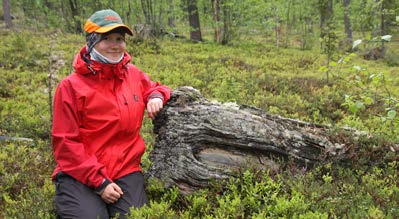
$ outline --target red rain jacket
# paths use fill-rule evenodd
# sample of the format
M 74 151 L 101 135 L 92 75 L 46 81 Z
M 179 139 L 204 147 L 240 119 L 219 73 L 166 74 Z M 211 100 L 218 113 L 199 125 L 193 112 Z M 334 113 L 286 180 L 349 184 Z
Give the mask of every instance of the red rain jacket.
M 81 58 L 86 52 L 85 46 L 76 56 L 73 64 L 75 72 L 61 81 L 56 91 L 54 99 L 54 112 L 52 132 L 52 144 L 57 165 L 53 173 L 53 179 L 56 174 L 61 171 L 71 176 L 82 183 L 93 188 L 99 187 L 105 178 L 111 181 L 133 172 L 141 170 L 140 164 L 142 155 L 145 151 L 145 145 L 140 133 L 145 106 L 150 98 L 162 95 L 164 104 L 170 97 L 170 89 L 150 80 L 149 76 L 145 74 L 129 62 L 131 58 L 126 52 L 123 59 L 119 64 L 102 64 L 94 61 L 90 66 Z

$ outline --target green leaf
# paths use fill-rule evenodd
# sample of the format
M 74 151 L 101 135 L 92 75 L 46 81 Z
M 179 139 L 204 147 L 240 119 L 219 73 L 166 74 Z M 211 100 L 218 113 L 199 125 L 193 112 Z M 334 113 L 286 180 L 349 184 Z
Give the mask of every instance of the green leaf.
M 351 100 L 351 96 L 347 94 L 345 94 L 344 97 L 345 97 L 345 101 L 350 101 Z
M 352 50 L 353 49 L 355 48 L 362 43 L 362 41 L 363 40 L 359 39 L 353 42 Z
M 396 117 L 396 113 L 397 114 L 395 110 L 390 110 L 389 112 L 388 110 L 387 117 L 388 119 L 392 120 Z
M 356 114 L 358 111 L 358 109 L 355 104 L 353 104 L 349 106 L 349 111 L 354 114 Z
M 368 105 L 372 104 L 374 102 L 372 98 L 370 97 L 364 97 L 362 98 L 365 104 Z
M 352 56 L 346 56 L 343 60 L 344 64 L 346 61 L 346 63 L 350 61 L 351 57 Z
M 364 103 L 359 101 L 358 100 L 355 104 L 356 108 L 360 109 L 359 110 L 364 108 Z
M 353 68 L 358 71 L 361 71 L 363 69 L 359 66 L 354 66 Z
M 325 66 L 321 66 L 319 69 L 319 71 L 324 73 L 328 71 L 328 68 Z
M 348 101 L 349 110 L 351 113 L 356 114 L 357 114 L 357 113 L 360 109 L 364 107 L 364 104 L 361 102 L 357 101 L 356 103 L 353 102 L 349 103 Z
M 382 40 L 387 41 L 389 41 L 387 42 L 391 41 L 392 35 L 385 35 L 381 37 Z
M 350 105 L 349 107 L 350 113 L 351 111 L 354 115 L 355 114 L 360 110 L 365 108 L 364 105 L 364 103 L 359 101 L 358 101 L 355 103 Z
M 376 42 L 377 41 L 378 42 L 379 41 L 379 37 L 374 37 L 369 41 L 372 42 Z

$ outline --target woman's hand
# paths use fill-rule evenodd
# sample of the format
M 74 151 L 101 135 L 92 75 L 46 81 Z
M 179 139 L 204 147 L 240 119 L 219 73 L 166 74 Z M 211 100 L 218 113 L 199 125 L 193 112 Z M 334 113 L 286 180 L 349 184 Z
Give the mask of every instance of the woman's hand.
M 156 114 L 163 108 L 163 100 L 160 98 L 153 98 L 152 100 L 151 98 L 147 104 L 147 108 L 148 116 L 152 119 L 154 119 Z
M 107 204 L 111 204 L 117 201 L 123 194 L 122 190 L 117 184 L 113 183 L 112 183 L 108 185 L 107 185 L 104 190 L 102 194 L 101 193 L 101 197 Z

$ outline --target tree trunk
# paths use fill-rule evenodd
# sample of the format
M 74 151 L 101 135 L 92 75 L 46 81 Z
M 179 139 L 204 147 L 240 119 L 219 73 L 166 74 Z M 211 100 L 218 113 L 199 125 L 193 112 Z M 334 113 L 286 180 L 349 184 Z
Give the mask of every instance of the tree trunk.
M 50 0 L 44 0 L 44 4 L 48 9 L 52 10 L 56 9 L 54 7 L 54 3 L 49 1 Z
M 168 6 L 169 4 L 168 13 L 168 26 L 173 29 L 176 27 L 174 21 L 174 15 L 173 13 L 174 9 L 173 4 L 173 0 L 168 0 Z
M 163 32 L 162 18 L 163 16 L 163 1 L 156 1 L 159 5 L 159 14 L 156 14 L 156 3 L 155 3 L 151 0 L 141 0 L 141 6 L 145 19 L 145 25 L 139 24 L 136 25 L 143 27 L 149 31 L 147 35 L 147 37 L 155 37 L 160 36 Z
M 280 44 L 280 39 L 281 27 L 279 14 L 278 7 L 277 5 L 275 9 L 274 7 L 275 13 L 275 17 L 274 15 L 275 22 L 274 20 L 275 24 L 275 35 L 276 43 L 276 47 L 279 48 Z
M 220 23 L 221 20 L 220 15 L 220 0 L 213 0 L 211 1 L 212 3 L 213 18 L 214 26 L 214 38 L 215 42 L 220 43 L 221 43 L 222 39 L 221 32 L 222 34 Z
M 156 143 L 149 157 L 153 164 L 146 173 L 147 177 L 160 179 L 165 187 L 176 186 L 184 193 L 188 194 L 199 188 L 208 186 L 212 180 L 223 180 L 235 175 L 242 168 L 249 168 L 268 169 L 272 171 L 281 171 L 287 163 L 295 164 L 301 169 L 311 168 L 314 164 L 332 159 L 345 162 L 354 162 L 356 156 L 367 157 L 359 154 L 356 148 L 357 144 L 361 144 L 364 149 L 365 143 L 346 138 L 343 133 L 334 134 L 330 127 L 300 121 L 269 114 L 259 109 L 248 106 L 240 106 L 230 103 L 221 104 L 209 101 L 202 97 L 198 91 L 190 87 L 183 87 L 174 91 L 169 102 L 154 121 L 154 131 L 157 135 Z M 384 159 L 374 157 L 369 160 L 380 161 Z M 354 132 L 350 130 L 349 135 L 354 136 Z M 399 151 L 397 144 L 394 149 Z M 373 152 L 372 157 L 377 153 Z
M 290 19 L 291 15 L 290 16 L 291 7 L 293 4 L 292 0 L 288 0 L 287 2 L 286 21 L 286 28 L 284 29 L 286 29 L 285 33 L 286 31 L 285 38 L 285 46 L 283 47 L 288 48 L 290 34 L 291 32 L 291 23 Z M 291 20 L 293 20 L 293 22 L 295 22 L 295 18 Z
M 126 19 L 129 24 L 131 21 L 132 8 L 131 3 L 132 2 L 128 1 L 128 8 L 126 14 Z
M 190 39 L 193 41 L 202 41 L 202 39 L 200 27 L 200 23 L 198 10 L 197 5 L 197 0 L 186 0 L 187 5 L 187 9 L 189 17 L 190 35 Z
M 231 12 L 229 7 L 227 3 L 225 2 L 224 1 L 222 5 L 223 15 L 223 26 L 222 35 L 222 39 L 221 43 L 224 45 L 228 43 L 232 37 L 232 33 L 231 14 L 230 14 Z
M 11 28 L 13 27 L 12 19 L 11 14 L 9 0 L 3 0 L 3 5 L 4 19 L 6 23 L 6 27 L 10 29 Z
M 164 11 L 163 4 L 163 0 L 160 0 L 159 3 L 159 15 L 157 21 L 158 19 L 158 22 L 154 22 L 154 24 L 156 27 L 156 31 L 157 31 L 156 35 L 158 36 L 159 35 L 164 31 L 163 22 L 163 17 Z M 155 20 L 155 17 L 154 18 Z
M 381 19 L 382 5 L 379 4 L 381 0 L 374 0 L 374 4 L 375 6 L 373 12 L 372 11 L 373 17 L 376 23 L 373 23 L 372 37 L 376 37 L 380 35 L 381 35 L 381 28 L 380 23 L 381 25 Z M 379 22 L 379 23 L 376 22 L 380 21 Z
M 149 8 L 148 3 L 146 0 L 141 0 L 141 7 L 145 18 L 145 22 L 147 25 L 151 25 L 150 13 L 149 10 L 150 12 Z
M 68 29 L 71 30 L 73 29 L 72 26 L 71 22 L 69 18 L 69 9 L 67 3 L 64 2 L 66 1 L 61 1 L 61 13 L 60 15 L 65 22 Z
M 320 38 L 323 39 L 327 33 L 327 23 L 330 22 L 333 14 L 333 0 L 319 0 L 319 4 L 320 22 Z M 322 43 L 321 45 L 321 49 L 323 47 Z
M 328 9 L 327 7 L 328 11 L 328 15 L 327 18 L 330 20 L 332 18 L 333 14 L 333 0 L 328 0 Z
M 380 19 L 380 35 L 382 36 L 386 34 L 386 19 L 385 12 L 386 14 L 385 10 L 388 10 L 385 7 L 384 0 L 381 5 L 380 14 L 381 18 Z
M 350 0 L 344 0 L 344 19 L 345 29 L 346 37 L 345 48 L 351 48 L 352 42 L 353 41 L 352 36 L 352 31 L 350 17 Z
M 366 10 L 365 10 L 367 7 L 367 0 L 361 0 L 361 4 L 360 2 L 361 7 L 360 7 L 362 10 L 362 14 L 363 18 L 365 18 Z M 360 22 L 360 32 L 362 33 L 362 37 L 365 38 L 367 29 L 365 22 Z
M 72 18 L 74 22 L 75 26 L 74 31 L 75 29 L 76 33 L 83 33 L 83 31 L 81 23 L 79 19 L 78 20 L 79 14 L 78 4 L 76 0 L 69 0 L 71 10 L 72 14 Z

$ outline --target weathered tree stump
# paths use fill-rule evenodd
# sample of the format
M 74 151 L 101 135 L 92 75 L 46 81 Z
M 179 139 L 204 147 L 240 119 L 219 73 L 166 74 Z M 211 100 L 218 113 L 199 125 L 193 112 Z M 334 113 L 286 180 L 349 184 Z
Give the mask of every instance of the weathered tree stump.
M 146 174 L 150 177 L 159 178 L 166 187 L 177 185 L 183 193 L 190 193 L 197 188 L 209 186 L 211 180 L 225 179 L 234 175 L 239 168 L 247 167 L 263 169 L 280 170 L 282 163 L 286 163 L 288 160 L 304 168 L 310 167 L 314 164 L 330 158 L 339 159 L 350 159 L 353 154 L 354 143 L 346 143 L 344 138 L 331 137 L 333 132 L 331 127 L 304 122 L 269 114 L 257 108 L 229 103 L 223 104 L 205 99 L 196 89 L 189 87 L 181 87 L 173 92 L 171 99 L 154 121 L 154 131 L 157 135 L 156 143 L 149 157 L 153 164 Z

